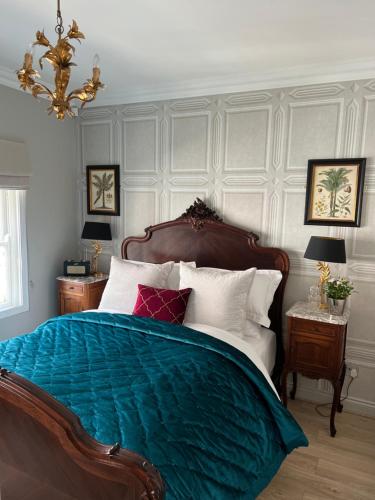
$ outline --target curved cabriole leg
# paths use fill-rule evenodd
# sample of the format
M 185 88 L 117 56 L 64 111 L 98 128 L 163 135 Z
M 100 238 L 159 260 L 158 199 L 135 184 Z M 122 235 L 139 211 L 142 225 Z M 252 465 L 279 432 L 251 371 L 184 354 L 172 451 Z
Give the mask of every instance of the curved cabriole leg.
M 339 398 L 340 398 L 345 378 L 346 368 L 346 364 L 344 363 L 342 371 L 340 378 L 340 393 Z M 339 402 L 337 410 L 340 414 L 341 413 L 343 409 L 343 404 L 342 406 L 340 399 Z
M 294 401 L 297 388 L 297 373 L 295 372 L 294 371 L 292 375 L 293 377 L 293 384 L 292 389 L 290 395 L 291 399 Z
M 339 380 L 334 383 L 333 382 L 334 392 L 333 401 L 331 410 L 330 421 L 330 434 L 332 438 L 336 435 L 335 420 L 335 415 L 340 403 L 341 385 L 341 383 L 340 378 Z

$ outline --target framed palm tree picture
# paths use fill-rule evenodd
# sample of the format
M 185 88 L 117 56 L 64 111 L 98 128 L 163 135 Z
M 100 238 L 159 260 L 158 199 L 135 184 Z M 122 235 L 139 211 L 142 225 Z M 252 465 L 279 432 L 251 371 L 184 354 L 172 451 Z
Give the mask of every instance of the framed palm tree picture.
M 91 165 L 86 167 L 87 183 L 87 210 L 88 214 L 97 215 L 120 215 L 120 200 L 119 169 L 119 165 L 103 166 L 93 166 Z
M 355 158 L 351 159 L 340 159 L 308 160 L 308 167 L 305 212 L 305 224 L 341 226 L 351 226 L 360 227 L 364 183 L 366 162 L 366 158 Z

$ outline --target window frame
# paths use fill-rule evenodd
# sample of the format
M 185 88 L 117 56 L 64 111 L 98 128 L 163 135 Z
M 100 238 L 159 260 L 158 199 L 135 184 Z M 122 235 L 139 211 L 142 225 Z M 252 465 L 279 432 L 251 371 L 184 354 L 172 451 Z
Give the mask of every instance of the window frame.
M 15 198 L 14 205 L 8 202 L 6 205 L 8 220 L 9 237 L 0 242 L 0 246 L 6 247 L 9 259 L 8 278 L 10 283 L 11 297 L 9 301 L 4 305 L 0 306 L 0 319 L 23 313 L 29 310 L 28 277 L 27 237 L 26 224 L 26 190 L 16 189 L 14 190 L 0 189 L 6 191 L 11 191 Z M 11 214 L 10 208 L 14 209 Z

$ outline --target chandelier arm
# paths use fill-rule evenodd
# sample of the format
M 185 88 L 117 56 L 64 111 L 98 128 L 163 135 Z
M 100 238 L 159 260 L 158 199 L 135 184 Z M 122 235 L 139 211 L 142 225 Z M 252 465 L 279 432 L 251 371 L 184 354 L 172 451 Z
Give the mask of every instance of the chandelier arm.
M 47 94 L 50 98 L 52 101 L 53 97 L 53 93 L 43 84 L 38 82 L 34 82 L 36 83 L 31 87 L 31 91 L 33 92 L 34 88 L 41 88 L 42 90 L 42 92 L 37 92 L 37 94 Z
M 93 101 L 95 98 L 98 90 L 104 86 L 99 82 L 89 86 L 86 82 L 81 88 L 73 90 L 73 91 L 69 93 L 67 97 L 67 101 L 71 101 L 73 99 L 77 99 L 83 102 L 84 103 Z
M 75 99 L 80 100 L 83 104 L 94 101 L 96 96 L 96 91 L 94 92 L 87 92 L 82 89 L 83 90 L 77 90 L 70 93 L 67 97 L 67 101 L 69 102 Z M 89 97 L 84 97 L 78 94 L 82 94 L 83 93 L 88 94 L 91 96 Z
M 76 98 L 79 99 L 78 94 L 83 94 L 81 93 L 85 92 L 83 88 L 79 88 L 81 89 L 75 89 L 68 94 L 66 98 L 67 101 L 69 101 Z M 82 97 L 81 100 L 84 100 Z

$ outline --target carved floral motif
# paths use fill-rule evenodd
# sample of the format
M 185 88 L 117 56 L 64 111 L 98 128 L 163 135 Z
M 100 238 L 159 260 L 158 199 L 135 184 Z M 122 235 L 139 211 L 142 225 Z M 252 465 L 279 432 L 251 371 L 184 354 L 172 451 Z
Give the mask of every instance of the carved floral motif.
M 206 221 L 210 221 L 223 222 L 222 218 L 219 217 L 214 210 L 210 209 L 206 204 L 206 203 L 199 198 L 197 198 L 194 202 L 178 219 L 190 219 L 192 227 L 195 231 L 199 231 L 204 225 Z

